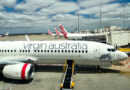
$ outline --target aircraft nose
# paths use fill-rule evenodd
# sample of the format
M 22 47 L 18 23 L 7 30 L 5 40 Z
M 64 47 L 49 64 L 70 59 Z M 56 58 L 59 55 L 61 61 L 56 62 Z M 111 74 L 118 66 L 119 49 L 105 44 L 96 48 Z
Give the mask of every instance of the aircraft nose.
M 129 56 L 125 53 L 123 52 L 119 52 L 121 53 L 119 56 L 121 60 L 127 59 L 128 57 Z

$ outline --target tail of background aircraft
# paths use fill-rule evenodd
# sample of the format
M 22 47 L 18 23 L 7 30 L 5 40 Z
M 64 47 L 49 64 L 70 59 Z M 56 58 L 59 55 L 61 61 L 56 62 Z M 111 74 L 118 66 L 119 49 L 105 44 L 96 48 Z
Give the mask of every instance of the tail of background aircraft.
M 52 31 L 51 33 L 50 29 L 48 29 L 48 33 L 51 37 L 52 35 Z
M 61 30 L 61 34 L 62 32 L 64 36 L 67 40 L 67 30 L 65 29 L 64 28 L 60 23 L 59 27 Z
M 56 35 L 57 33 L 60 37 L 61 33 L 57 30 L 59 29 L 55 28 Z
M 9 32 L 7 32 L 6 31 L 5 36 L 8 36 L 9 34 Z
M 64 27 L 61 23 L 59 26 L 60 29 L 65 31 L 67 34 L 68 32 Z

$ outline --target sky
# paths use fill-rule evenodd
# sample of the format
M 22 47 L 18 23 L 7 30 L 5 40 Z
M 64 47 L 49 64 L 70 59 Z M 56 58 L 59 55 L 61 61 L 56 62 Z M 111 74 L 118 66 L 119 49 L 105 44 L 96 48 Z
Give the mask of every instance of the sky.
M 0 0 L 0 34 L 7 33 L 5 32 L 14 33 L 43 33 L 48 31 L 49 28 L 53 33 L 56 26 L 59 30 L 58 25 L 61 24 L 70 32 L 75 30 L 78 26 L 78 13 L 79 15 L 79 30 L 89 30 L 102 28 L 105 26 L 119 26 L 123 28 L 126 27 L 130 27 L 130 0 Z M 100 25 L 100 17 L 101 16 L 101 28 Z M 101 11 L 101 15 L 100 15 L 100 11 Z

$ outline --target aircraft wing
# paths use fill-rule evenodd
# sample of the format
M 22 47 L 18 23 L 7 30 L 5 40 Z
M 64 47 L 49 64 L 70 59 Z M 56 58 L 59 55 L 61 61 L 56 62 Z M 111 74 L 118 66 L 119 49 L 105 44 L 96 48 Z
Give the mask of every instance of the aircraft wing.
M 31 63 L 37 61 L 38 59 L 34 57 L 30 57 L 16 56 L 11 56 L 7 57 L 0 57 L 0 64 L 13 64 L 26 62 L 30 62 Z

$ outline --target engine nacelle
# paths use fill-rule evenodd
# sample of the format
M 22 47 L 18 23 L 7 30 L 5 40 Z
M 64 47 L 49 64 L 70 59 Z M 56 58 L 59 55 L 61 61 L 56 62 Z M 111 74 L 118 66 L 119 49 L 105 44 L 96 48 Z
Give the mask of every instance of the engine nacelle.
M 20 64 L 6 65 L 3 69 L 3 76 L 7 78 L 14 79 L 24 80 L 33 78 L 34 72 L 34 68 L 32 64 L 26 63 L 20 63 Z

